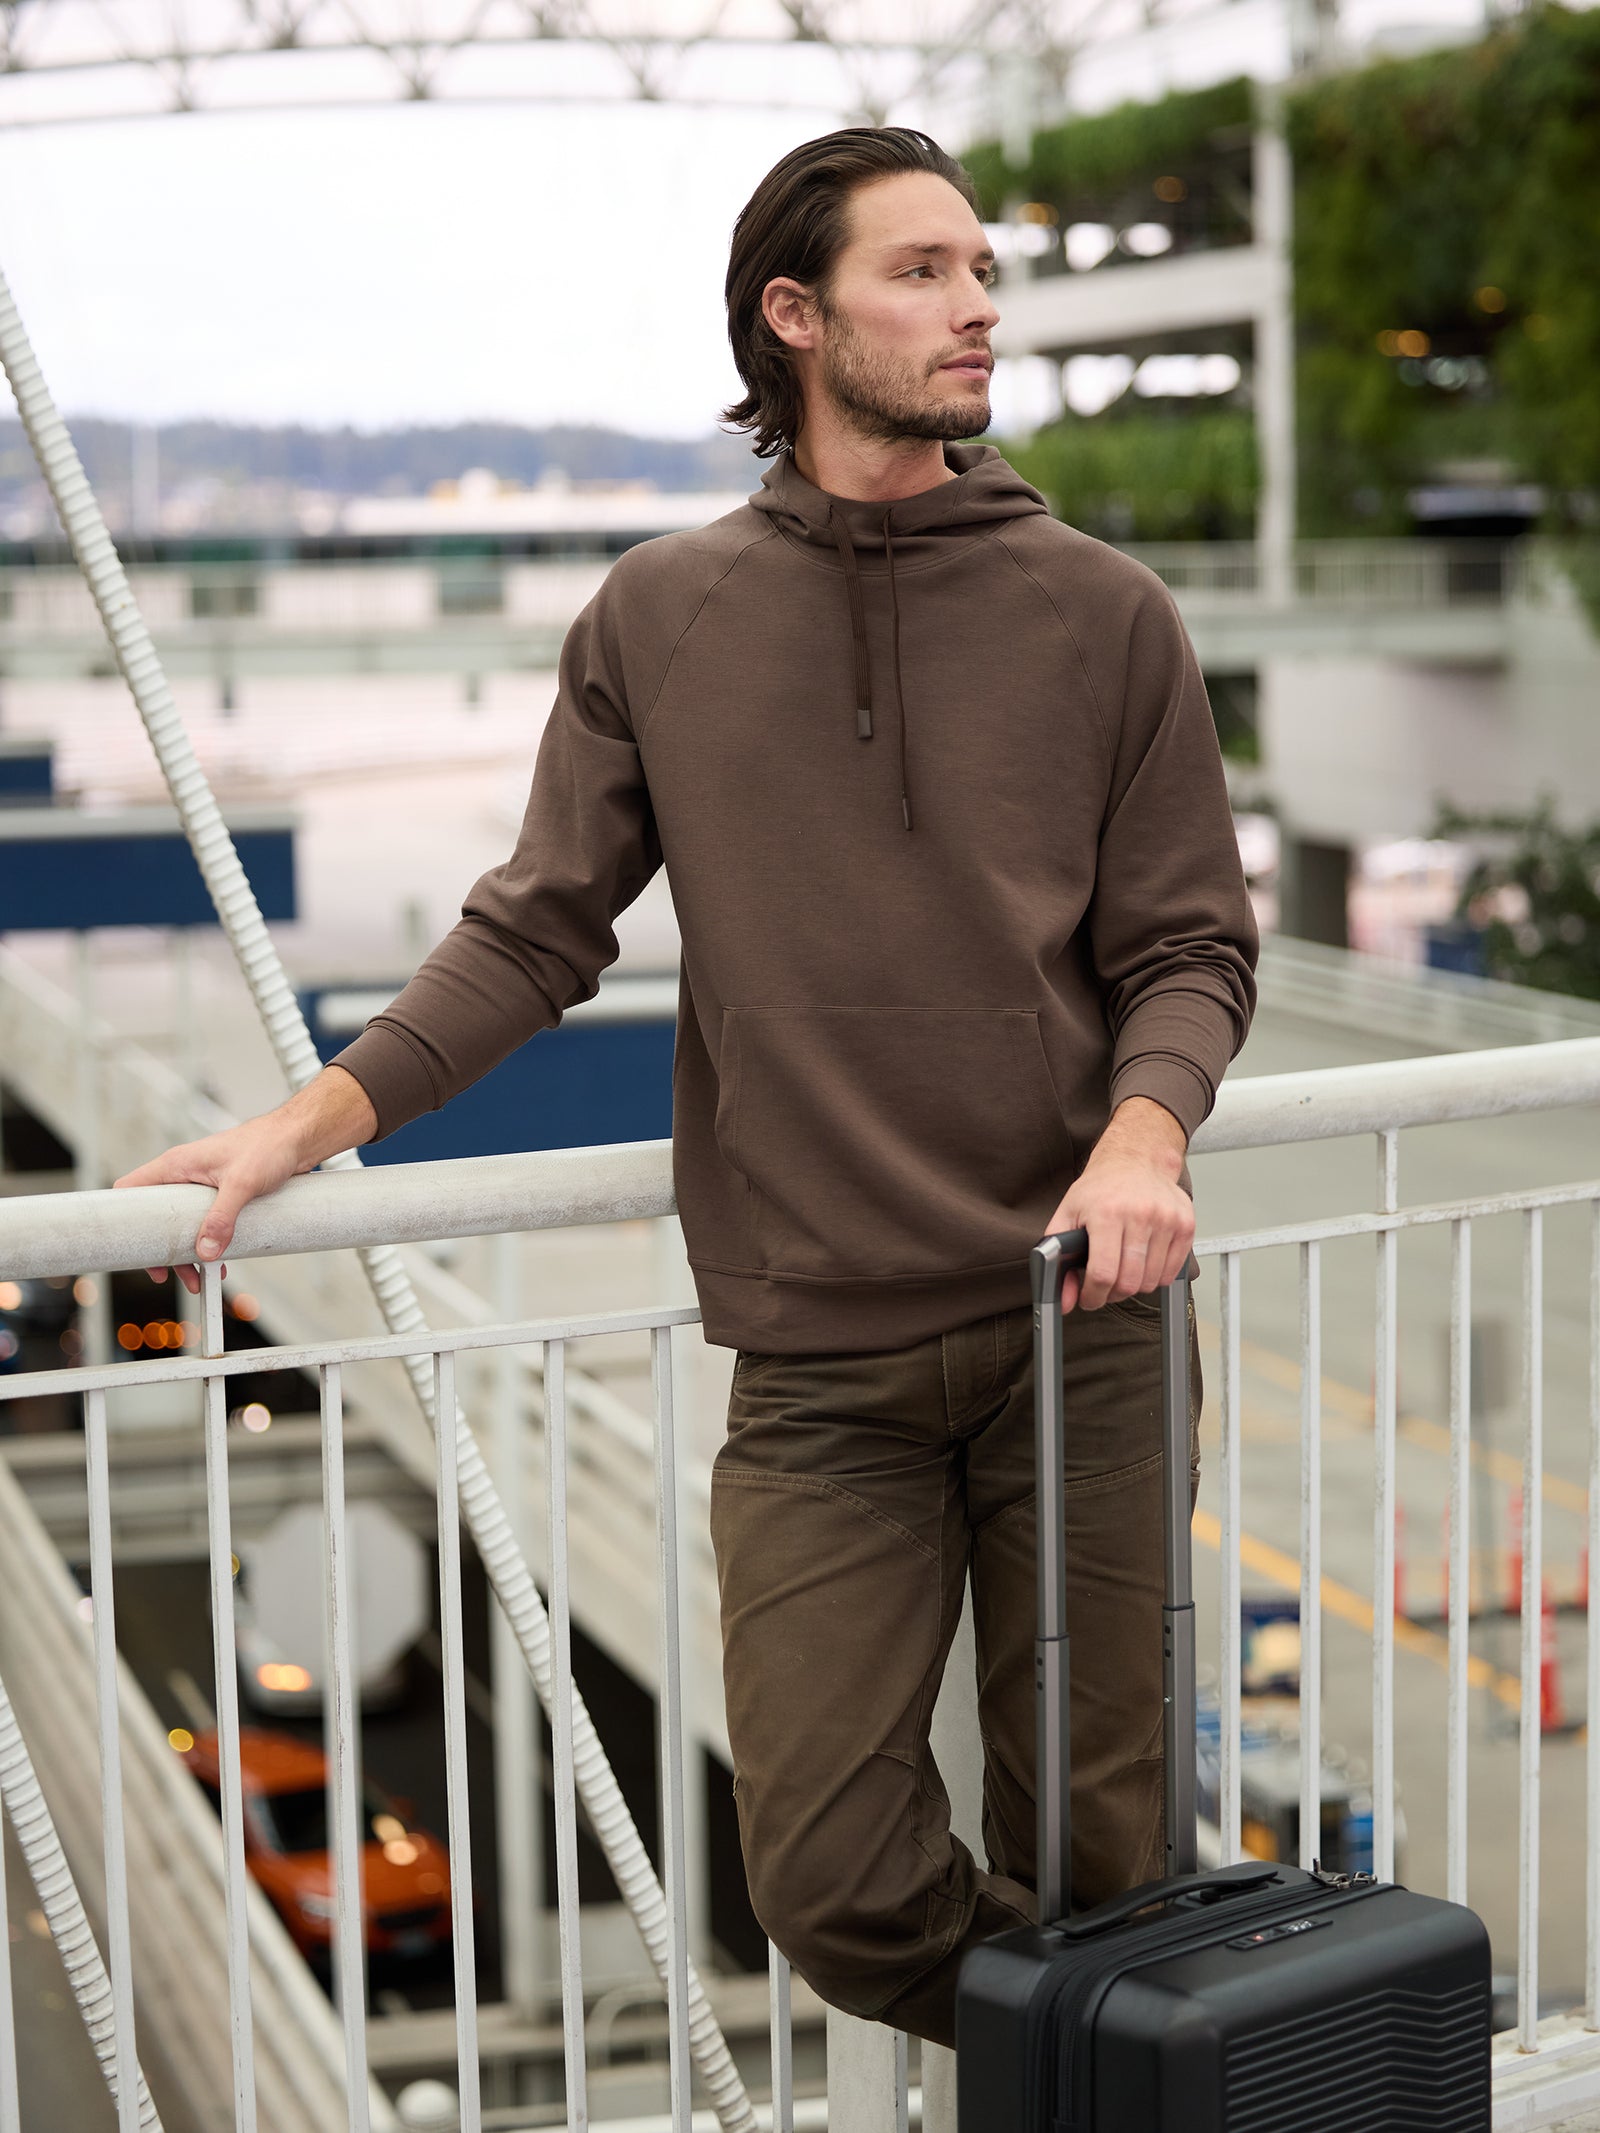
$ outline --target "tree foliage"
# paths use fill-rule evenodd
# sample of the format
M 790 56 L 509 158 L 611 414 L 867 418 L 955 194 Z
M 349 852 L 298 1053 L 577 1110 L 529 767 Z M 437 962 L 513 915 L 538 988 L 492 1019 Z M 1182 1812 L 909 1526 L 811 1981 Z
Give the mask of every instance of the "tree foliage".
M 1008 455 L 1021 473 L 1045 494 L 1059 518 L 1107 540 L 1246 539 L 1252 535 L 1257 481 L 1255 430 L 1249 413 L 1239 409 L 1173 410 L 1138 402 L 1095 418 L 1068 417 L 1038 432 L 1028 444 L 1010 448 Z
M 1566 829 L 1555 818 L 1553 796 L 1546 795 L 1530 813 L 1463 812 L 1441 803 L 1431 836 L 1492 842 L 1474 862 L 1461 888 L 1456 915 L 1480 927 L 1485 974 L 1551 991 L 1600 1000 L 1600 819 L 1581 829 Z
M 1028 163 L 1021 171 L 1008 168 L 999 143 L 983 143 L 967 151 L 962 159 L 978 186 L 985 214 L 993 218 L 1013 193 L 1069 211 L 1076 219 L 1091 219 L 1090 209 L 1107 198 L 1168 172 L 1185 173 L 1215 150 L 1219 136 L 1235 141 L 1252 120 L 1252 86 L 1240 77 L 1198 91 L 1173 93 L 1152 103 L 1128 102 L 1094 116 L 1073 119 L 1033 135 Z
M 1592 386 L 1600 351 L 1600 286 L 1595 277 L 1595 205 L 1600 183 L 1600 15 L 1545 5 L 1473 45 L 1321 79 L 1288 100 L 1287 121 L 1295 173 L 1295 277 L 1302 532 L 1402 531 L 1409 522 L 1405 493 L 1450 458 L 1495 460 L 1505 474 L 1544 483 L 1554 526 L 1579 523 L 1600 483 L 1600 405 Z
M 1285 99 L 1295 176 L 1294 249 L 1301 532 L 1310 536 L 1407 532 L 1413 523 L 1408 495 L 1455 462 L 1475 462 L 1494 477 L 1543 485 L 1548 531 L 1577 533 L 1600 511 L 1600 273 L 1596 273 L 1596 204 L 1600 199 L 1600 13 L 1541 1 L 1479 42 L 1316 79 Z M 1250 233 L 1237 198 L 1252 111 L 1252 87 L 1242 80 L 1070 121 L 1035 134 L 1027 167 L 1013 173 L 994 143 L 966 155 L 990 214 L 1019 191 L 1068 222 L 1139 213 L 1171 221 L 1181 244 L 1236 242 Z M 1059 494 L 1116 493 L 1133 535 L 1155 538 L 1196 522 L 1169 499 L 1207 492 L 1213 519 L 1240 528 L 1255 505 L 1254 457 L 1198 438 L 1188 456 L 1180 430 L 1232 419 L 1233 409 L 1133 410 L 1120 404 L 1089 421 L 1070 419 L 1037 439 L 1029 462 L 1052 470 Z M 1161 173 L 1180 176 L 1188 190 L 1171 210 L 1150 197 Z M 1218 493 L 1190 470 L 1191 457 L 1234 485 Z

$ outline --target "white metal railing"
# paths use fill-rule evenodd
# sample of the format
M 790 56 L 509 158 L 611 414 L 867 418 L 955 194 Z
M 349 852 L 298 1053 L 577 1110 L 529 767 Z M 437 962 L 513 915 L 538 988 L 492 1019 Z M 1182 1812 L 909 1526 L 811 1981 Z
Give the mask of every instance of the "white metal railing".
M 1600 1039 L 1593 1038 L 1230 1083 L 1195 1141 L 1197 1155 L 1373 1134 L 1380 1158 L 1372 1211 L 1211 1236 L 1196 1246 L 1219 1266 L 1221 1852 L 1241 1852 L 1242 1272 L 1245 1256 L 1287 1249 L 1298 1254 L 1302 1853 L 1317 1845 L 1317 1774 L 1321 1766 L 1323 1555 L 1321 1484 L 1324 1248 L 1371 1236 L 1375 1249 L 1372 1443 L 1371 1669 L 1375 1866 L 1392 1871 L 1395 1825 L 1397 1246 L 1402 1235 L 1443 1227 L 1451 1240 L 1448 1711 L 1443 1740 L 1447 1895 L 1468 1895 L 1467 1707 L 1473 1683 L 1466 1552 L 1472 1482 L 1468 1332 L 1474 1226 L 1510 1216 L 1522 1225 L 1522 1491 L 1517 2025 L 1497 2049 L 1497 2124 L 1541 2123 L 1540 2097 L 1565 2107 L 1600 2091 L 1600 1742 L 1588 1747 L 1585 2003 L 1572 2019 L 1539 2023 L 1540 1611 L 1544 1426 L 1543 1239 L 1547 1211 L 1587 1206 L 1588 1685 L 1594 1702 L 1600 1457 L 1600 1177 L 1402 1208 L 1398 1134 L 1405 1128 L 1600 1102 Z M 687 1958 L 679 1612 L 684 1504 L 699 1518 L 704 1480 L 676 1457 L 670 1328 L 697 1316 L 691 1306 L 315 1340 L 224 1354 L 219 1281 L 207 1268 L 201 1353 L 0 1381 L 0 1400 L 46 1386 L 84 1395 L 97 1622 L 109 1650 L 114 1574 L 104 1424 L 106 1389 L 138 1381 L 198 1380 L 205 1387 L 218 1723 L 231 1776 L 224 1800 L 237 2126 L 250 2125 L 248 1958 L 233 1693 L 225 1389 L 243 1369 L 313 1370 L 320 1384 L 327 1510 L 338 1947 L 342 1975 L 361 1977 L 353 1705 L 343 1563 L 341 1416 L 346 1375 L 378 1359 L 409 1356 L 432 1375 L 436 1415 L 451 1414 L 457 1356 L 537 1344 L 543 1356 L 544 1497 L 569 2124 L 585 2123 L 583 2010 L 574 1879 L 578 1783 L 571 1729 L 566 1362 L 573 1342 L 628 1331 L 651 1336 L 671 2125 L 688 2126 Z M 296 1180 L 242 1215 L 230 1258 L 602 1221 L 656 1202 L 668 1183 L 669 1143 L 321 1174 Z M 181 1255 L 210 1194 L 198 1186 L 29 1198 L 0 1204 L 0 1263 L 10 1276 L 149 1265 Z M 471 1854 L 465 1792 L 454 1432 L 439 1431 L 440 1568 L 453 1882 L 465 1889 Z M 848 2123 L 888 2133 L 912 2107 L 902 2046 L 891 2035 L 837 2025 L 840 2062 L 850 2053 Z M 455 1905 L 459 2079 L 463 2128 L 478 2125 L 470 1906 Z M 104 1653 L 99 1664 L 105 1832 L 117 1844 L 117 1700 Z M 125 1923 L 109 1918 L 108 1957 L 119 2049 L 130 2066 L 133 2006 Z M 774 1956 L 773 2081 L 781 2126 L 792 2094 L 783 1969 Z M 366 2094 L 362 1992 L 342 1996 L 354 2124 Z M 746 2101 L 729 2097 L 723 2125 L 751 2125 Z
M 454 627 L 502 624 L 524 631 L 564 631 L 611 567 L 608 559 L 534 558 L 488 555 L 466 559 L 319 560 L 272 557 L 229 563 L 146 563 L 129 568 L 129 582 L 158 642 L 175 647 L 187 640 L 222 645 L 233 639 L 349 637 L 352 633 L 405 637 Z M 1525 543 L 1416 539 L 1306 539 L 1294 548 L 1292 590 L 1296 603 L 1317 607 L 1411 610 L 1500 603 L 1522 585 Z M 88 644 L 103 649 L 103 633 L 91 594 L 76 566 L 0 566 L 0 617 L 16 647 Z M 1259 548 L 1253 541 L 1196 541 L 1127 544 L 1127 551 L 1156 571 L 1179 596 L 1257 601 L 1262 595 Z
M 1412 611 L 1502 603 L 1524 584 L 1526 541 L 1375 539 L 1304 540 L 1293 544 L 1290 593 L 1295 604 L 1318 608 L 1382 609 Z M 1264 596 L 1260 547 L 1253 541 L 1193 541 L 1125 545 L 1180 597 L 1252 601 Z

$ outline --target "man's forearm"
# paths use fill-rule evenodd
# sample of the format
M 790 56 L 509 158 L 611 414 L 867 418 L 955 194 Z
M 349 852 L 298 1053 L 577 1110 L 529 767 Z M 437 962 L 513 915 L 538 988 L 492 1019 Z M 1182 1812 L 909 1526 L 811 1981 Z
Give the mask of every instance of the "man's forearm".
M 1181 1122 L 1161 1104 L 1146 1096 L 1131 1096 L 1120 1102 L 1091 1154 L 1090 1163 L 1103 1156 L 1147 1162 L 1174 1181 L 1179 1178 L 1187 1149 L 1187 1134 Z
M 361 1082 L 347 1070 L 333 1063 L 269 1115 L 291 1141 L 298 1171 L 309 1171 L 330 1155 L 362 1145 L 377 1133 L 377 1113 Z

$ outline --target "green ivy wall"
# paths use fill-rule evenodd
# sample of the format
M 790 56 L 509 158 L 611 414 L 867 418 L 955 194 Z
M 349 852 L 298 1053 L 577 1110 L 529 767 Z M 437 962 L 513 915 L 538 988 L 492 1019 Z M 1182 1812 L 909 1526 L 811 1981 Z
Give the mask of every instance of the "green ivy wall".
M 1410 524 L 1406 492 L 1447 469 L 1542 483 L 1551 528 L 1573 530 L 1591 522 L 1600 479 L 1600 14 L 1548 5 L 1478 43 L 1324 79 L 1291 95 L 1285 112 L 1295 171 L 1295 270 L 1301 530 L 1305 535 L 1403 532 Z M 1252 100 L 1249 84 L 1236 82 L 1072 122 L 1035 136 L 1028 169 L 1010 173 L 992 144 L 967 155 L 990 215 L 1019 194 L 1069 220 L 1170 219 L 1182 243 L 1222 243 L 1243 236 L 1240 187 Z M 1126 397 L 1097 418 L 1066 418 L 1018 451 L 1018 463 L 1074 522 L 1121 539 L 1248 534 L 1254 520 L 1256 473 L 1250 417 L 1243 403 L 1149 404 Z M 1165 205 L 1154 187 L 1174 175 L 1184 183 L 1182 201 Z

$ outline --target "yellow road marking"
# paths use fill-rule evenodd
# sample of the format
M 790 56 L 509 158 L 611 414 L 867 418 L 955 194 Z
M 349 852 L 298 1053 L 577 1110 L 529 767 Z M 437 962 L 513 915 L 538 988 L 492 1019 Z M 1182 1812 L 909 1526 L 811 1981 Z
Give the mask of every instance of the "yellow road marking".
M 1240 1563 L 1269 1581 L 1298 1594 L 1302 1575 L 1298 1560 L 1269 1543 L 1248 1534 L 1240 1534 Z M 1374 1630 L 1374 1608 L 1356 1592 L 1324 1574 L 1320 1587 L 1322 1610 L 1371 1637 Z M 1519 1678 L 1496 1669 L 1480 1656 L 1469 1653 L 1467 1661 L 1468 1687 L 1488 1690 L 1512 1710 L 1520 1710 L 1521 1690 Z M 1395 1622 L 1396 1647 L 1407 1649 L 1444 1669 L 1448 1666 L 1448 1643 L 1446 1638 L 1397 1615 Z M 1197 1508 L 1191 1521 L 1194 1537 L 1219 1556 L 1221 1549 L 1221 1521 L 1211 1512 Z
M 1300 1384 L 1299 1362 L 1259 1343 L 1241 1338 L 1241 1360 L 1278 1387 L 1298 1396 Z M 1321 1401 L 1370 1431 L 1372 1424 L 1372 1398 L 1326 1374 L 1321 1379 Z M 1397 1418 L 1397 1434 L 1447 1458 L 1450 1453 L 1450 1432 L 1446 1426 L 1421 1415 L 1403 1414 Z M 1470 1447 L 1472 1464 L 1513 1488 L 1522 1487 L 1522 1461 L 1498 1447 L 1486 1450 L 1474 1442 Z M 1546 1472 L 1541 1489 L 1546 1501 L 1587 1517 L 1588 1491 L 1565 1477 Z M 1201 1321 L 1206 1330 L 1220 1334 L 1215 1321 Z

